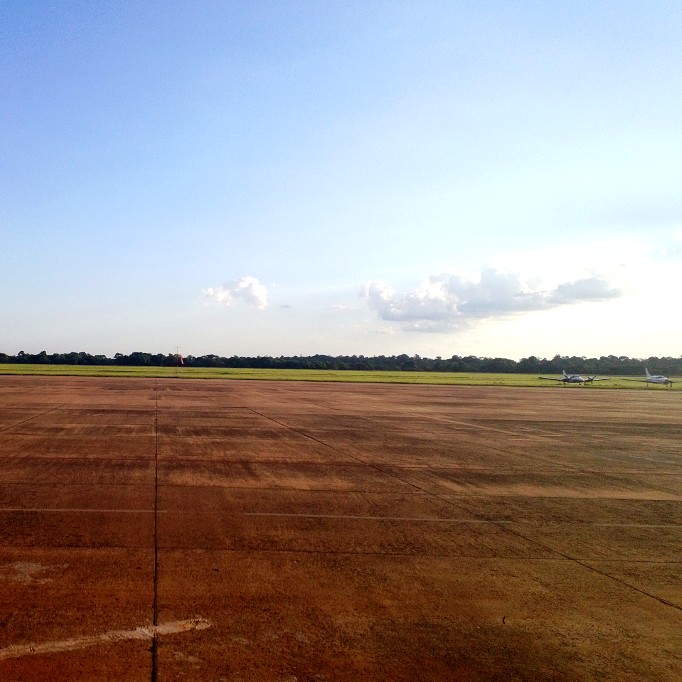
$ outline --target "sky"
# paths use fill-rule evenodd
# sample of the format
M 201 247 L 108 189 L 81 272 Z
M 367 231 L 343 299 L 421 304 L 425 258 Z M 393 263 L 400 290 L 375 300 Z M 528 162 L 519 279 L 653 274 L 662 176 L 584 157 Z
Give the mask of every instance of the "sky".
M 682 356 L 682 115 L 682 4 L 676 0 L 464 1 L 132 1 L 0 0 L 0 352 L 175 353 L 187 355 L 386 355 L 528 357 L 625 355 L 635 357 Z

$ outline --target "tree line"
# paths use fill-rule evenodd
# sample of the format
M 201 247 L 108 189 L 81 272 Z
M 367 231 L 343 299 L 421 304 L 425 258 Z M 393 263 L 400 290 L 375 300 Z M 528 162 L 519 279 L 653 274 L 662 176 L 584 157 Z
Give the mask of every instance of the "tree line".
M 20 352 L 15 355 L 0 353 L 0 363 L 15 364 L 43 364 L 121 366 L 176 366 L 181 363 L 187 367 L 289 369 L 454 372 L 506 373 L 541 374 L 560 373 L 564 369 L 569 373 L 634 376 L 644 374 L 644 366 L 652 372 L 670 375 L 682 375 L 682 358 L 663 357 L 633 358 L 612 355 L 595 358 L 556 355 L 550 359 L 531 356 L 517 361 L 498 357 L 459 356 L 428 358 L 417 355 L 367 356 L 362 355 L 342 356 L 321 355 L 305 356 L 264 356 L 250 357 L 238 356 L 224 357 L 212 354 L 200 356 L 187 355 L 181 358 L 175 354 L 154 354 L 136 351 L 129 354 L 116 353 L 113 358 L 81 352 L 57 353 L 49 354 L 45 351 L 35 354 Z

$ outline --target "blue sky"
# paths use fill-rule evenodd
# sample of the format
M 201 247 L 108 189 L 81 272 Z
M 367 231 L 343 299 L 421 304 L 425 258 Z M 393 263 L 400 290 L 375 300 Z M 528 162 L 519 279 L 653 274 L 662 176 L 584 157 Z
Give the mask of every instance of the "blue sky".
M 680 2 L 127 2 L 40 2 L 4 0 L 0 8 L 0 351 L 175 352 L 198 355 L 416 354 L 431 356 L 673 355 L 681 355 L 682 319 L 676 299 L 682 289 L 682 79 Z

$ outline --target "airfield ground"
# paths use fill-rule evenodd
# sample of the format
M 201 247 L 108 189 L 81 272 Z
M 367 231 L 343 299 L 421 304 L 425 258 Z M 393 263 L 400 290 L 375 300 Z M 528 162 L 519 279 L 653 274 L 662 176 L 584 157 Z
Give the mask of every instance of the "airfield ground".
M 682 680 L 682 399 L 661 387 L 629 391 L 556 386 L 533 389 L 492 387 L 0 376 L 0 679 L 5 680 L 515 680 Z

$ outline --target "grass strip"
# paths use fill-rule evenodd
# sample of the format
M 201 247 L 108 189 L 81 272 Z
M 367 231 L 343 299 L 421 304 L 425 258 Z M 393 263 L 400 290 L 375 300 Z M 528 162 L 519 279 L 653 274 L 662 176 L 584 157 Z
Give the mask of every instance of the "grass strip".
M 412 384 L 527 387 L 549 387 L 573 389 L 582 388 L 579 384 L 565 387 L 557 382 L 539 380 L 536 375 L 520 374 L 468 373 L 393 371 L 315 370 L 291 369 L 200 368 L 174 367 L 22 364 L 0 364 L 0 375 L 32 375 L 88 377 L 115 377 L 260 380 Z M 611 381 L 591 384 L 585 387 L 590 390 L 598 390 L 618 388 L 643 389 L 647 387 L 645 383 L 629 381 L 622 377 L 614 377 Z M 682 390 L 681 382 L 666 390 Z M 653 390 L 663 390 L 663 386 L 649 386 Z

